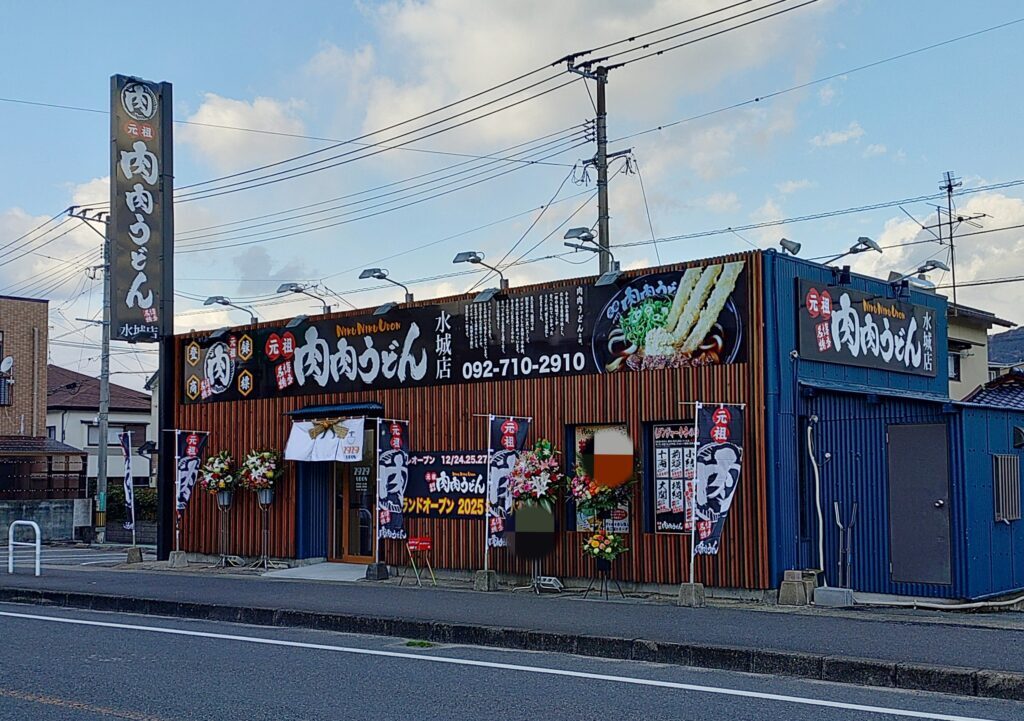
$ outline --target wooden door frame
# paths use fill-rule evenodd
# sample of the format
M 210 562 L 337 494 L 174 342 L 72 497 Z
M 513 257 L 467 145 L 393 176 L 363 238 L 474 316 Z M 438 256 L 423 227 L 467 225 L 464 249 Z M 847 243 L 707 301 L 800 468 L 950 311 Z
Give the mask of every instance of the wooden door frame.
M 350 508 L 352 490 L 351 485 L 351 465 L 337 463 L 335 474 L 335 483 L 341 481 L 343 496 L 343 512 L 341 528 L 343 552 L 341 557 L 332 560 L 349 563 L 368 564 L 375 562 L 375 547 L 376 539 L 371 531 L 371 545 L 373 549 L 369 555 L 362 556 L 348 553 L 348 541 L 350 537 Z M 337 513 L 336 502 L 333 511 Z M 372 514 L 376 509 L 370 509 Z M 337 467 L 341 466 L 340 473 Z M 337 527 L 332 524 L 332 529 Z

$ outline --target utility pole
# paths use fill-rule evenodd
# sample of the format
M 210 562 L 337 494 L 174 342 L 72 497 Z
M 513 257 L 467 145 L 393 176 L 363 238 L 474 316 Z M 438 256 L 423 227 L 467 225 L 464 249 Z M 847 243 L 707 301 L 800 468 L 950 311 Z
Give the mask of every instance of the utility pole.
M 101 339 L 101 366 L 99 382 L 99 404 L 97 417 L 98 435 L 97 443 L 96 540 L 100 543 L 105 542 L 106 512 L 108 469 L 108 438 L 110 391 L 110 250 L 109 234 L 105 230 L 101 233 L 90 223 L 97 222 L 107 224 L 106 213 L 98 213 L 93 217 L 88 217 L 86 210 L 72 206 L 69 210 L 69 215 L 80 219 L 103 239 L 103 259 L 102 263 L 103 279 L 102 300 Z
M 596 84 L 596 114 L 595 123 L 597 148 L 594 157 L 587 163 L 595 166 L 597 173 L 598 209 L 598 246 L 605 251 L 610 249 L 608 179 L 607 124 L 606 90 L 608 75 L 608 68 L 600 66 L 591 71 L 588 63 L 574 66 L 575 54 L 565 57 L 568 71 L 579 75 L 586 79 L 594 80 Z M 610 254 L 599 251 L 599 268 L 602 275 L 610 269 Z
M 597 150 L 595 158 L 597 173 L 598 209 L 598 244 L 604 251 L 608 251 L 610 246 L 609 227 L 607 134 L 606 90 L 608 70 L 601 65 L 594 73 L 596 81 L 596 132 Z M 602 275 L 610 269 L 609 252 L 599 252 L 599 270 Z

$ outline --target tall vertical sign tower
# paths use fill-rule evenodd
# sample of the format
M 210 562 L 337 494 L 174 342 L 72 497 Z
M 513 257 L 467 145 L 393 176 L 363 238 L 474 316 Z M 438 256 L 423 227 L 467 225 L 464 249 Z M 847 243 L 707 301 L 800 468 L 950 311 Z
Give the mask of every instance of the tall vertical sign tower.
M 173 495 L 173 456 L 166 431 L 173 428 L 173 142 L 172 91 L 170 82 L 155 83 L 128 76 L 111 76 L 111 165 L 108 272 L 110 280 L 110 338 L 118 341 L 160 343 L 160 368 L 157 391 L 160 395 L 158 436 L 158 557 L 166 558 L 170 548 Z

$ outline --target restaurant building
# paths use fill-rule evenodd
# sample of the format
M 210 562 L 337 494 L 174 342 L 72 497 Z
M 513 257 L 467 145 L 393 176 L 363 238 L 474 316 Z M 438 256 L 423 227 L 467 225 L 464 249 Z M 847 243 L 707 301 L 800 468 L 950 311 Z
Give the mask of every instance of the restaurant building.
M 692 517 L 685 509 L 685 476 L 702 463 L 717 463 L 696 501 L 697 519 L 713 518 L 715 529 L 695 556 L 694 578 L 708 587 L 758 592 L 777 587 L 787 569 L 824 569 L 824 580 L 835 586 L 840 560 L 848 564 L 854 589 L 885 594 L 973 598 L 1024 587 L 1024 537 L 1019 519 L 1020 476 L 1014 428 L 1024 427 L 1024 413 L 950 401 L 948 392 L 946 298 L 769 252 L 746 253 L 625 273 L 612 285 L 581 277 L 510 290 L 483 302 L 463 296 L 363 312 L 357 311 L 232 328 L 216 336 L 194 333 L 176 337 L 177 429 L 210 433 L 206 453 L 228 450 L 238 459 L 251 449 L 284 450 L 295 427 L 336 431 L 348 419 L 365 418 L 365 441 L 352 462 L 290 461 L 267 514 L 270 556 L 294 561 L 407 562 L 404 541 L 388 535 L 430 536 L 437 568 L 475 572 L 487 563 L 500 574 L 529 575 L 531 565 L 494 540 L 485 523 L 491 416 L 529 422 L 529 441 L 547 437 L 559 448 L 567 472 L 590 439 L 611 434 L 624 440 L 635 478 L 628 503 L 614 511 L 607 525 L 627 535 L 629 551 L 615 561 L 615 576 L 626 582 L 675 585 L 690 577 Z M 386 444 L 389 427 L 409 450 L 400 508 L 402 533 L 384 533 L 378 509 L 377 428 Z M 542 564 L 545 575 L 592 578 L 595 565 L 580 552 L 586 520 L 568 503 L 558 504 L 556 546 Z M 221 516 L 212 496 L 193 492 L 183 513 L 182 550 L 216 555 Z M 253 493 L 238 497 L 230 511 L 230 554 L 260 555 L 262 519 Z M 698 448 L 696 408 L 724 405 L 734 428 L 727 464 Z M 858 510 L 849 548 L 840 554 L 834 512 L 847 523 L 856 502 Z M 390 499 L 397 489 L 383 482 L 384 495 Z

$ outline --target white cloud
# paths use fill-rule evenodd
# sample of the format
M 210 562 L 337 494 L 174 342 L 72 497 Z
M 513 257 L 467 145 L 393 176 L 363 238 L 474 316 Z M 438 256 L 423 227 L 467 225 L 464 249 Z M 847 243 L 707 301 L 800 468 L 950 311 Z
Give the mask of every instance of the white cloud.
M 808 179 L 802 179 L 798 180 L 788 180 L 776 184 L 776 189 L 783 194 L 790 194 L 802 190 L 815 187 L 816 183 Z
M 829 83 L 824 86 L 819 90 L 818 95 L 819 101 L 821 105 L 829 105 L 837 94 L 833 86 Z
M 750 218 L 753 223 L 759 223 L 777 220 L 784 217 L 783 210 L 773 199 L 769 198 L 751 213 Z M 776 244 L 780 236 L 780 231 L 778 227 L 766 227 L 752 232 L 758 243 L 765 247 L 770 247 Z M 749 239 L 751 235 L 743 234 Z
M 681 15 L 692 15 L 720 8 L 713 0 L 694 0 L 685 3 L 656 0 L 623 4 L 609 0 L 550 2 L 535 0 L 513 3 L 480 3 L 473 0 L 425 0 L 421 2 L 390 2 L 365 9 L 379 30 L 374 77 L 369 82 L 364 130 L 376 129 L 494 85 L 495 78 L 512 78 L 579 48 L 620 39 L 632 29 L 659 27 L 679 20 Z M 609 81 L 609 100 L 619 121 L 656 120 L 673 111 L 680 97 L 715 87 L 721 79 L 764 64 L 803 44 L 796 42 L 812 31 L 825 10 L 814 8 L 759 24 L 757 33 L 729 33 L 711 41 L 644 61 L 642 65 L 614 71 Z M 590 102 L 579 83 L 473 125 L 461 134 L 493 141 L 530 137 L 586 115 Z M 519 87 L 543 78 L 545 74 L 559 75 L 560 66 L 520 82 Z M 344 57 L 345 73 L 352 58 Z M 563 72 L 558 81 L 572 78 Z M 622 45 L 607 52 L 629 49 Z
M 740 203 L 737 194 L 733 192 L 721 192 L 714 193 L 700 200 L 700 205 L 713 212 L 718 213 L 730 213 L 737 212 L 740 208 Z
M 871 157 L 883 155 L 887 153 L 887 147 L 883 144 L 870 144 L 865 149 L 863 155 L 866 157 Z
M 845 130 L 832 131 L 828 131 L 815 136 L 809 141 L 816 147 L 829 147 L 846 143 L 852 140 L 856 141 L 866 133 L 857 121 L 852 121 Z
M 274 161 L 309 149 L 306 141 L 281 135 L 242 132 L 212 126 L 226 126 L 288 134 L 304 134 L 304 124 L 297 114 L 303 104 L 295 100 L 283 101 L 260 96 L 251 101 L 238 100 L 207 93 L 201 106 L 187 120 L 207 125 L 183 125 L 177 132 L 177 141 L 193 148 L 198 161 L 213 167 L 217 172 L 229 172 Z

